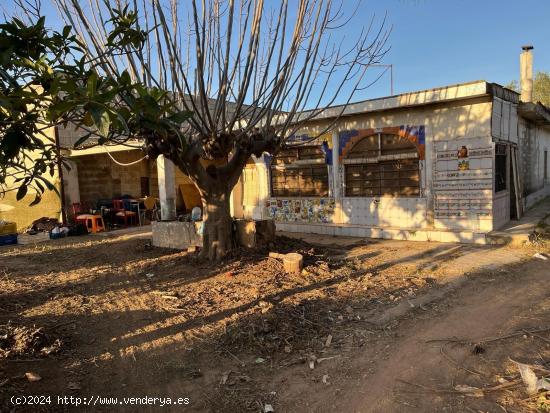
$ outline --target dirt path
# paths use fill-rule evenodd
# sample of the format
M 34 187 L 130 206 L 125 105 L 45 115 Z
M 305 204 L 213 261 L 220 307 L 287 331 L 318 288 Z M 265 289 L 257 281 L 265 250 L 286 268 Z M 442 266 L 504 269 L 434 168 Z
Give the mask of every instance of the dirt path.
M 461 245 L 386 241 L 361 242 L 356 239 L 317 238 L 315 245 L 282 237 L 276 244 L 279 251 L 300 251 L 305 257 L 305 272 L 295 276 L 285 274 L 279 261 L 267 258 L 267 251 L 246 251 L 220 264 L 198 263 L 187 253 L 151 248 L 146 240 L 134 236 L 109 239 L 83 238 L 0 250 L 0 411 L 12 411 L 11 396 L 34 394 L 117 397 L 189 397 L 189 406 L 165 406 L 162 411 L 260 412 L 270 405 L 278 412 L 488 411 L 519 411 L 520 394 L 491 394 L 475 399 L 450 392 L 457 383 L 483 388 L 517 376 L 507 357 L 532 363 L 550 360 L 547 341 L 532 337 L 498 341 L 484 347 L 482 354 L 472 355 L 471 346 L 452 343 L 426 344 L 429 339 L 456 336 L 475 340 L 524 328 L 550 326 L 548 294 L 549 261 L 529 260 L 534 251 Z M 52 406 L 17 407 L 14 411 L 159 411 L 159 406 Z M 17 327 L 46 334 L 47 343 L 34 339 L 17 346 L 1 336 Z M 42 351 L 58 338 L 62 343 L 60 351 L 45 356 Z M 43 380 L 29 383 L 24 373 L 36 372 Z M 402 384 L 399 379 L 425 387 Z M 480 274 L 463 275 L 481 269 Z
M 388 335 L 380 337 L 374 345 L 356 353 L 347 369 L 341 365 L 326 373 L 340 379 L 334 384 L 297 405 L 290 407 L 289 411 L 307 410 L 313 412 L 431 412 L 435 411 L 474 412 L 530 411 L 528 406 L 515 404 L 513 394 L 476 398 L 438 392 L 432 389 L 453 389 L 455 385 L 461 384 L 483 388 L 502 383 L 506 374 L 517 378 L 517 370 L 510 365 L 509 358 L 529 363 L 550 362 L 550 341 L 547 334 L 540 339 L 524 336 L 503 340 L 498 340 L 483 347 L 483 354 L 474 354 L 469 346 L 441 342 L 429 343 L 430 340 L 446 338 L 463 338 L 475 343 L 484 339 L 505 336 L 512 332 L 550 327 L 550 264 L 546 261 L 532 260 L 497 271 L 472 275 L 451 292 L 440 298 L 427 309 L 411 310 L 402 321 L 387 329 Z M 527 397 L 521 385 L 516 388 L 516 400 Z
M 453 398 L 450 406 L 449 401 L 429 394 L 418 397 L 408 397 L 404 394 L 399 394 L 400 380 L 432 387 L 452 386 L 460 383 L 482 387 L 490 384 L 491 377 L 479 381 L 479 376 L 462 377 L 459 366 L 474 365 L 480 370 L 479 356 L 462 349 L 448 349 L 457 365 L 452 364 L 441 353 L 441 343 L 427 344 L 432 339 L 453 337 L 466 338 L 475 342 L 485 337 L 499 337 L 516 330 L 550 326 L 550 313 L 548 309 L 550 302 L 550 268 L 548 263 L 536 261 L 517 266 L 509 272 L 479 277 L 473 277 L 444 302 L 447 309 L 435 309 L 430 317 L 419 320 L 412 318 L 400 326 L 400 338 L 393 343 L 390 358 L 377 364 L 375 372 L 364 382 L 365 394 L 351 398 L 342 406 L 344 411 L 379 412 L 403 411 L 403 406 L 407 406 L 409 411 L 436 411 L 453 410 L 453 405 L 457 400 Z M 501 411 L 494 403 L 477 401 L 475 408 L 485 411 Z M 485 356 L 497 359 L 507 352 L 505 348 L 488 350 Z M 521 356 L 528 359 L 536 359 L 538 355 L 531 350 Z M 466 408 L 454 405 L 455 412 Z M 545 310 L 534 317 L 534 310 Z M 547 362 L 550 353 L 546 351 Z

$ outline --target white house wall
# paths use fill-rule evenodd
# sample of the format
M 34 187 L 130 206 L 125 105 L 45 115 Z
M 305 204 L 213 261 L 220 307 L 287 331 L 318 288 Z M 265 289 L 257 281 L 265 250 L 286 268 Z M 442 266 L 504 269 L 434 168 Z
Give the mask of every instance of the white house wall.
M 513 145 L 517 145 L 519 140 L 518 135 L 518 116 L 517 111 L 519 105 L 494 96 L 492 110 L 491 129 L 492 141 Z M 492 189 L 492 204 L 493 228 L 497 230 L 510 221 L 510 184 L 509 180 L 510 172 L 510 151 L 508 148 L 508 162 L 506 174 L 508 178 L 507 189 L 496 193 Z
M 491 136 L 484 137 L 465 137 L 435 142 L 435 161 L 432 173 L 433 179 L 435 229 L 465 230 L 485 233 L 493 230 L 493 208 L 492 204 L 493 184 L 493 165 L 494 151 Z
M 263 169 L 260 175 L 260 182 L 266 196 L 260 198 L 264 218 L 274 218 L 279 229 L 288 231 L 425 240 L 482 242 L 483 234 L 493 230 L 492 186 L 493 182 L 493 150 L 491 134 L 492 102 L 488 96 L 464 101 L 350 116 L 341 120 L 336 126 L 332 136 L 333 164 L 329 170 L 330 198 L 269 198 L 269 175 L 267 165 L 270 159 L 258 160 L 257 164 Z M 388 127 L 423 128 L 425 135 L 425 159 L 420 161 L 421 177 L 421 195 L 417 197 L 345 197 L 343 189 L 343 167 L 338 156 L 341 152 L 339 134 L 350 130 L 379 129 Z M 456 152 L 465 145 L 473 156 L 469 158 L 469 170 L 459 170 Z M 318 122 L 297 133 L 312 135 L 323 129 L 327 123 Z M 456 154 L 448 158 L 438 159 L 438 154 Z

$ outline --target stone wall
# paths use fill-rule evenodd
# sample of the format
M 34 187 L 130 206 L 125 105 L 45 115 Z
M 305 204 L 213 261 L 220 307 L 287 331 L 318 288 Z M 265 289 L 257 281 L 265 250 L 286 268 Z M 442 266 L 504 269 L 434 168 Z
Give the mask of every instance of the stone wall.
M 130 195 L 133 197 L 139 197 L 142 195 L 141 190 L 141 177 L 149 178 L 149 184 L 153 181 L 152 173 L 156 166 L 146 160 L 130 166 L 122 166 L 117 164 L 106 154 L 95 154 L 76 157 L 72 158 L 78 169 L 78 183 L 81 202 L 94 203 L 99 199 L 110 199 L 119 197 L 123 195 Z M 119 162 L 124 164 L 133 162 L 143 157 L 143 154 L 139 151 L 112 152 L 112 156 Z M 158 192 L 151 191 L 150 196 L 158 196 Z
M 71 161 L 76 167 L 78 184 L 76 189 L 79 194 L 80 201 L 93 204 L 99 199 L 111 199 L 126 195 L 134 197 L 140 197 L 144 195 L 159 197 L 157 162 L 146 160 L 127 166 L 118 165 L 106 154 L 101 153 L 72 157 Z M 184 212 L 184 203 L 179 187 L 183 184 L 191 184 L 191 180 L 176 167 L 176 206 L 179 212 Z M 142 158 L 143 152 L 136 150 L 114 152 L 110 154 L 120 163 L 125 164 L 134 162 Z M 73 194 L 75 184 L 71 191 L 67 191 L 66 198 L 69 206 L 77 196 Z M 148 178 L 148 192 L 142 193 L 141 178 Z
M 186 222 L 172 221 L 168 222 L 164 221 L 152 221 L 152 242 L 154 246 L 166 248 L 178 249 L 183 250 L 195 246 L 202 247 L 202 236 L 201 234 L 202 222 Z

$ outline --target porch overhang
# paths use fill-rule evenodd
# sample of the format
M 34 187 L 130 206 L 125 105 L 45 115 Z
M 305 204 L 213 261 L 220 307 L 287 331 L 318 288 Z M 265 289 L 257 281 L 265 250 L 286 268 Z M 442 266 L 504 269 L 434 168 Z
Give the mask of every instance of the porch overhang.
M 550 109 L 549 109 L 540 103 L 525 102 L 521 102 L 518 107 L 518 112 L 520 116 L 533 122 L 540 126 L 550 127 Z
M 62 149 L 62 151 L 66 157 L 73 158 L 82 156 L 111 153 L 126 151 L 141 150 L 144 141 L 137 140 L 133 140 L 125 143 L 126 144 L 110 145 L 99 145 L 91 146 L 86 148 L 78 149 L 70 149 L 66 148 Z

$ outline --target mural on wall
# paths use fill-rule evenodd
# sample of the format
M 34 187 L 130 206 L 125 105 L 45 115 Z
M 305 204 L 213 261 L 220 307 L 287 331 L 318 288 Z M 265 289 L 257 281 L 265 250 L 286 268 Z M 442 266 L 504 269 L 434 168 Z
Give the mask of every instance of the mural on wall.
M 400 125 L 402 126 L 380 128 L 376 129 L 371 128 L 367 129 L 343 131 L 339 133 L 339 159 L 342 160 L 350 149 L 362 138 L 379 133 L 396 135 L 405 138 L 413 143 L 417 146 L 420 160 L 425 160 L 425 125 Z
M 335 207 L 335 203 L 334 199 L 328 198 L 317 198 L 307 199 L 301 198 L 299 199 L 277 199 L 267 200 L 265 206 L 267 210 L 268 216 L 276 221 L 312 223 L 332 223 Z
M 492 212 L 493 149 L 490 142 L 483 139 L 470 138 L 436 143 L 436 158 L 433 183 L 435 202 L 435 218 L 491 218 Z

